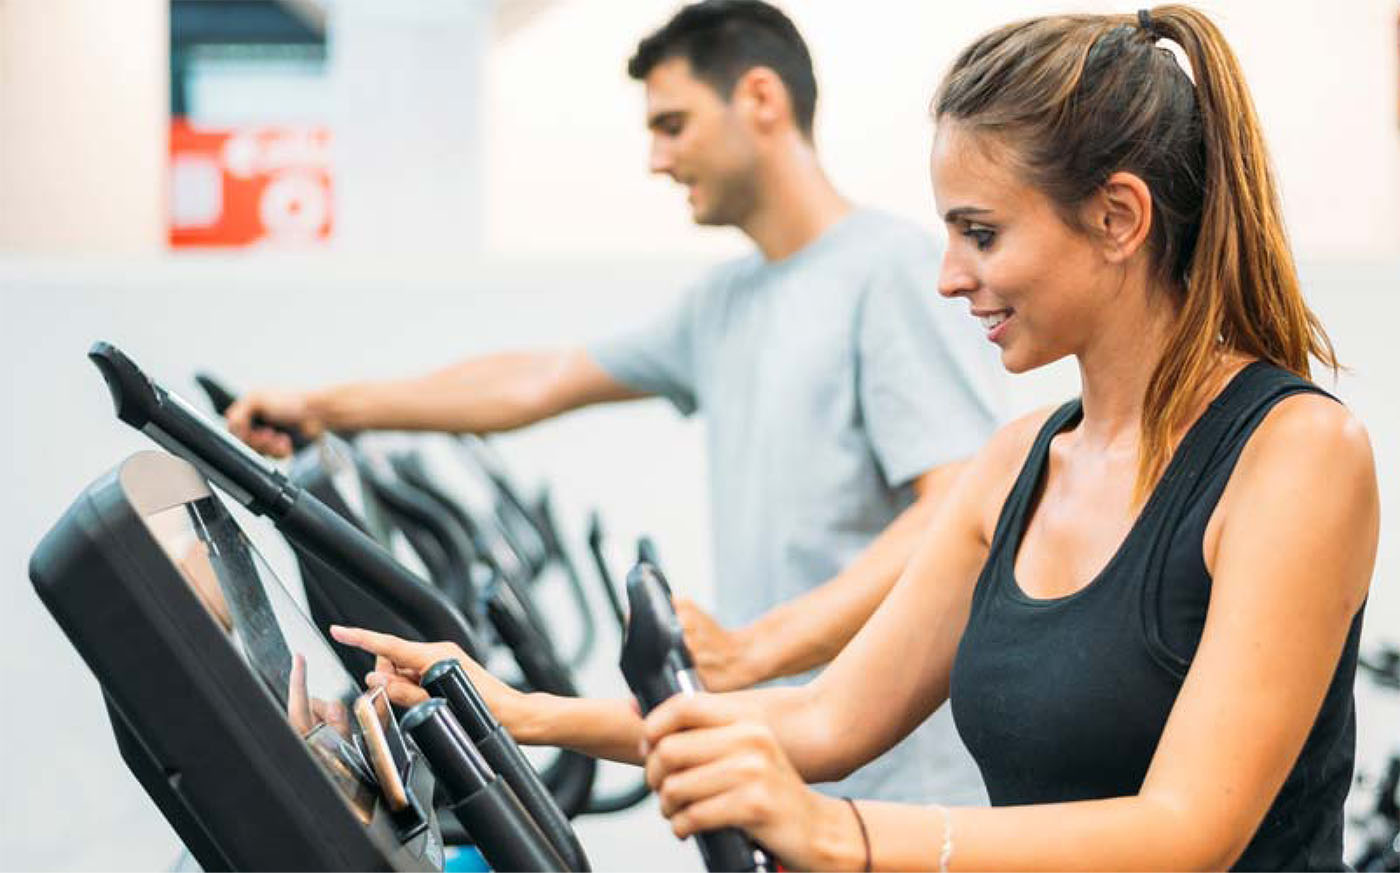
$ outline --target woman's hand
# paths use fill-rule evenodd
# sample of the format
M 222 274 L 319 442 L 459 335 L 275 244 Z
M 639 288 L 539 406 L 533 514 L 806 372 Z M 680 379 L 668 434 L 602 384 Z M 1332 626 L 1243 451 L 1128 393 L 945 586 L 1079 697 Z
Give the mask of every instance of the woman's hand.
M 784 866 L 795 869 L 835 868 L 852 869 L 863 861 L 863 856 L 847 857 L 849 845 L 861 845 L 857 822 L 845 802 L 820 795 L 808 788 L 790 762 L 767 725 L 752 718 L 747 706 L 718 694 L 676 695 L 653 711 L 645 721 L 644 748 L 647 783 L 657 792 L 661 808 L 678 838 L 724 827 L 738 827 L 780 858 Z
M 392 701 L 402 707 L 410 707 L 427 699 L 429 695 L 418 685 L 423 673 L 443 659 L 455 659 L 463 668 L 491 711 L 509 732 L 525 696 L 492 675 L 471 658 L 457 645 L 449 642 L 423 643 L 406 640 L 393 635 L 356 628 L 331 626 L 331 636 L 340 643 L 358 648 L 376 656 L 375 670 L 365 676 L 365 682 L 369 687 L 383 686 Z

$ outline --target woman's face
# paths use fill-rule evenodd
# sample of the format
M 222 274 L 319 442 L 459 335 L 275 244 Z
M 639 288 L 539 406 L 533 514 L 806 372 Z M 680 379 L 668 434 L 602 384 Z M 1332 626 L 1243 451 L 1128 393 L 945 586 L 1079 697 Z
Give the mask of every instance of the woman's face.
M 1021 180 L 1007 151 L 1001 146 L 949 120 L 940 122 L 930 162 L 936 206 L 947 224 L 949 239 L 940 274 L 939 291 L 946 297 L 966 297 L 973 315 L 982 321 L 988 340 L 1000 346 L 1003 365 L 1011 372 L 1023 372 L 1081 352 L 1115 302 L 1115 290 L 1121 288 L 1122 271 L 1113 268 L 1089 236 L 1066 225 L 1047 196 Z

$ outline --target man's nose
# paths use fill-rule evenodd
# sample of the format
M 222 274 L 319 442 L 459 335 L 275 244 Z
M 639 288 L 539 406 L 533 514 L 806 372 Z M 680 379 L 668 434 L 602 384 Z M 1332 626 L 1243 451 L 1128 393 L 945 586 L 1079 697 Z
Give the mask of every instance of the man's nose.
M 649 157 L 649 171 L 656 174 L 671 174 L 674 164 L 672 152 L 669 146 L 658 137 L 653 137 Z

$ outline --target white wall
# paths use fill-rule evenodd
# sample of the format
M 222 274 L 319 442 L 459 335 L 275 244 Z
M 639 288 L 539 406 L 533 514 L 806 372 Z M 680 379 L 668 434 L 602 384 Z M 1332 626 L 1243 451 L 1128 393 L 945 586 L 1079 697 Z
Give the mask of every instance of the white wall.
M 418 215 L 431 216 L 434 233 L 389 235 L 390 247 L 452 258 L 475 247 L 481 219 L 488 251 L 509 256 L 629 257 L 638 252 L 719 255 L 743 249 L 733 232 L 694 229 L 668 181 L 647 178 L 640 89 L 622 70 L 637 40 L 673 12 L 674 0 L 559 0 L 494 44 L 485 63 L 488 82 L 482 105 L 476 105 L 471 31 L 484 4 L 465 4 L 454 14 L 439 0 L 395 12 L 388 31 L 366 3 L 349 0 L 332 12 L 332 67 L 342 79 L 336 128 L 347 143 L 389 143 L 382 166 L 349 148 L 342 169 L 364 173 L 362 197 L 348 179 L 345 232 L 357 251 L 375 249 L 373 236 L 354 232 L 381 206 L 411 225 Z M 0 251 L 160 251 L 163 245 L 167 23 L 163 0 L 0 0 Z M 1380 260 L 1400 252 L 1400 120 L 1396 116 L 1396 0 L 1297 0 L 1206 0 L 1245 66 L 1276 160 L 1295 246 L 1304 258 Z M 785 5 L 811 42 L 821 84 L 817 137 L 833 177 L 853 197 L 932 225 L 926 171 L 928 98 L 955 51 L 978 33 L 1012 18 L 1069 8 L 1132 12 L 1132 3 L 995 0 L 966 4 L 868 0 L 859 4 L 790 0 Z M 444 176 L 450 185 L 416 184 L 394 192 L 383 187 L 384 167 L 447 166 L 444 141 L 461 151 L 462 165 Z M 435 39 L 418 41 L 419 70 L 398 64 L 392 77 L 372 63 L 375 49 L 404 59 L 404 37 L 436 19 Z M 418 123 L 405 123 L 402 111 L 407 82 L 416 83 Z M 480 172 L 487 177 L 484 203 L 459 203 Z M 478 168 L 469 136 L 484 122 L 485 165 Z
M 480 242 L 485 215 L 481 193 L 485 170 L 482 157 L 483 121 L 481 101 L 484 57 L 491 35 L 492 0 L 416 0 L 412 3 L 386 3 L 381 0 L 338 0 L 328 17 L 329 78 L 332 101 L 335 201 L 334 249 L 341 252 L 443 253 L 465 249 L 474 254 Z
M 0 0 L 0 250 L 55 252 L 153 252 L 164 243 L 166 232 L 165 177 L 168 89 L 167 0 Z
M 742 241 L 726 231 L 695 231 L 686 219 L 683 196 L 668 180 L 646 178 L 641 89 L 625 76 L 624 65 L 639 36 L 663 22 L 677 5 L 672 0 L 574 1 L 559 6 L 496 47 L 490 62 L 488 248 L 514 255 L 629 256 L 637 251 L 717 255 L 741 249 Z M 1281 180 L 1286 215 L 1298 253 L 1305 259 L 1380 259 L 1400 255 L 1400 120 L 1397 116 L 1396 0 L 1207 0 L 1199 5 L 1213 14 L 1240 57 L 1256 100 Z M 786 0 L 783 4 L 810 42 L 821 87 L 816 138 L 832 177 L 849 195 L 933 226 L 926 160 L 931 131 L 926 110 L 936 82 L 959 49 L 982 31 L 1016 18 L 1066 9 L 1132 12 L 1138 5 L 1098 0 L 983 0 L 974 4 L 872 0 L 856 3 Z

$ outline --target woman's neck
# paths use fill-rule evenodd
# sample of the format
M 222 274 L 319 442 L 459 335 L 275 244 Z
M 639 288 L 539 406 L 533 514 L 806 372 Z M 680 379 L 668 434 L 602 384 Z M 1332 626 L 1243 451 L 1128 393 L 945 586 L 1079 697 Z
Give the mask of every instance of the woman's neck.
M 1137 299 L 1141 305 L 1115 307 L 1096 328 L 1092 340 L 1077 354 L 1082 386 L 1083 418 L 1079 433 L 1087 448 L 1098 450 L 1136 450 L 1148 386 L 1175 324 L 1177 309 L 1166 289 L 1151 289 L 1144 293 L 1119 295 L 1120 299 Z

